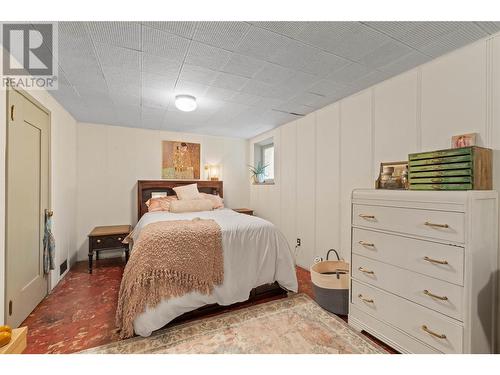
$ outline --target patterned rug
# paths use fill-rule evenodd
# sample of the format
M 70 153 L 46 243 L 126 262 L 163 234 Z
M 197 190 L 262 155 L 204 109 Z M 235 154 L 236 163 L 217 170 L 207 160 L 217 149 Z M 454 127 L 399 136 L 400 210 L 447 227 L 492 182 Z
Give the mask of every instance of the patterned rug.
M 311 298 L 304 294 L 296 294 L 289 297 L 212 317 L 175 326 L 158 331 L 148 338 L 136 337 L 80 352 L 90 354 L 168 353 L 177 354 L 264 354 L 268 353 L 307 354 L 324 353 L 347 354 L 351 353 L 362 354 L 386 353 L 387 352 L 351 328 L 342 320 L 319 307 Z

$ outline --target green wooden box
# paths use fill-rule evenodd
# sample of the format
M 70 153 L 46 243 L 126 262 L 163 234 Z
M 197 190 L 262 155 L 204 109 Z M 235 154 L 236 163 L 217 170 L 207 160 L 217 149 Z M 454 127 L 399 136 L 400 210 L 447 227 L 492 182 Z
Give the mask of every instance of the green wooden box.
M 410 190 L 488 190 L 492 189 L 492 150 L 475 146 L 410 154 L 408 167 L 409 173 L 409 186 Z

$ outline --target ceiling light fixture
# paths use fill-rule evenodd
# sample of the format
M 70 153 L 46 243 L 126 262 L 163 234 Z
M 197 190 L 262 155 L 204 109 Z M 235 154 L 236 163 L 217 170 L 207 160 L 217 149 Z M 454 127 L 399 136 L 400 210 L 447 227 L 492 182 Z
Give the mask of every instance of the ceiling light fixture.
M 189 112 L 195 110 L 197 107 L 196 97 L 189 95 L 177 95 L 175 99 L 175 104 L 176 108 L 182 111 Z

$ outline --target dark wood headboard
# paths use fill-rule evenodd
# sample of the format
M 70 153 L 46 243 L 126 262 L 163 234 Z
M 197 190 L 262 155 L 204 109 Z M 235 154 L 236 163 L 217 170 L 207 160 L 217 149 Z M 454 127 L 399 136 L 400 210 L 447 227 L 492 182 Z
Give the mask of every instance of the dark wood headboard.
M 223 181 L 192 180 L 139 180 L 137 188 L 138 194 L 138 221 L 148 210 L 145 203 L 150 199 L 153 192 L 165 192 L 169 195 L 175 195 L 173 188 L 176 187 L 196 183 L 200 192 L 211 194 L 217 194 L 221 197 L 223 197 Z

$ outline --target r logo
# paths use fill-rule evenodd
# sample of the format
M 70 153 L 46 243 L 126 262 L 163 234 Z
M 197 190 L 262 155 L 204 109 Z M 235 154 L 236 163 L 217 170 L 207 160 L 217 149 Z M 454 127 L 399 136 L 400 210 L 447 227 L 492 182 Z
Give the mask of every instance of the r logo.
M 53 25 L 48 23 L 36 24 L 20 24 L 2 24 L 3 45 L 7 52 L 3 54 L 3 74 L 7 76 L 53 76 L 53 58 L 52 53 L 53 49 Z

